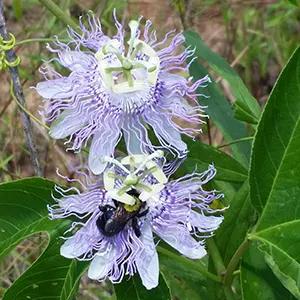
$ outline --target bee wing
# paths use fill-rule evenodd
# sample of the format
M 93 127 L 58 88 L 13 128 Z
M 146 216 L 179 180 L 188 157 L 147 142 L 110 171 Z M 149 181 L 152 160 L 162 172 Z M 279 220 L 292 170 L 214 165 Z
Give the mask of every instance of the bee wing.
M 113 217 L 115 219 L 113 220 L 118 220 L 118 222 L 121 222 L 126 223 L 131 219 L 135 217 L 139 212 L 139 209 L 134 211 L 127 211 L 121 204 L 117 209 Z

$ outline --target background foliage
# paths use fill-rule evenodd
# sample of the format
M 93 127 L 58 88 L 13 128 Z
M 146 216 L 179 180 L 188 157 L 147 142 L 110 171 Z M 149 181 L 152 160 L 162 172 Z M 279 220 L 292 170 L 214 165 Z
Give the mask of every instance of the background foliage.
M 158 30 L 164 23 L 163 34 L 174 27 L 185 30 L 186 46 L 196 46 L 197 60 L 191 65 L 190 74 L 196 79 L 209 73 L 213 80 L 207 89 L 208 99 L 199 98 L 200 104 L 208 106 L 206 111 L 210 117 L 202 135 L 195 141 L 185 138 L 189 148 L 188 158 L 182 165 L 178 172 L 182 174 L 194 170 L 195 166 L 202 172 L 213 161 L 218 172 L 212 184 L 226 195 L 224 202 L 212 204 L 220 207 L 229 206 L 224 221 L 213 239 L 207 241 L 208 257 L 195 262 L 182 257 L 163 243 L 158 246 L 161 272 L 159 287 L 149 292 L 144 289 L 138 276 L 113 287 L 109 282 L 100 284 L 90 281 L 84 273 L 87 264 L 63 258 L 58 254 L 62 241 L 59 237 L 67 224 L 49 220 L 46 205 L 52 202 L 53 179 L 58 180 L 54 169 L 59 166 L 60 172 L 71 177 L 75 175 L 67 173 L 67 163 L 72 154 L 65 153 L 63 143 L 51 141 L 42 127 L 36 123 L 34 128 L 43 165 L 45 178 L 24 178 L 33 176 L 17 107 L 9 93 L 9 76 L 1 73 L 0 132 L 0 255 L 0 296 L 3 300 L 20 299 L 64 299 L 178 299 L 245 299 L 282 299 L 300 299 L 300 284 L 298 276 L 300 269 L 299 248 L 300 242 L 300 152 L 300 50 L 299 46 L 300 37 L 298 1 L 227 1 L 207 0 L 203 1 L 179 0 L 164 3 L 157 1 L 136 5 L 136 1 L 55 1 L 64 14 L 54 14 L 40 4 L 46 2 L 33 0 L 25 1 L 5 1 L 6 14 L 9 30 L 16 36 L 18 44 L 15 50 L 22 58 L 20 72 L 29 110 L 40 119 L 37 112 L 40 99 L 29 87 L 39 81 L 38 69 L 44 59 L 48 59 L 48 54 L 44 49 L 44 44 L 56 34 L 61 38 L 67 38 L 64 21 L 77 22 L 77 17 L 92 9 L 100 18 L 107 34 L 113 33 L 112 10 L 117 8 L 120 19 L 124 22 L 141 14 L 152 20 Z M 35 38 L 43 38 L 43 42 L 31 40 Z

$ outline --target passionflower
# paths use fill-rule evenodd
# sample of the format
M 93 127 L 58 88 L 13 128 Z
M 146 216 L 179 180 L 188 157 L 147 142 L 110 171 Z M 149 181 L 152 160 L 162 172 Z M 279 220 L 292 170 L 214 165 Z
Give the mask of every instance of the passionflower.
M 162 152 L 158 150 L 150 155 L 133 155 L 117 160 L 107 156 L 103 158 L 108 164 L 101 181 L 98 176 L 76 171 L 83 176 L 85 183 L 79 180 L 84 192 L 74 188 L 75 194 L 69 194 L 70 189 L 64 189 L 58 186 L 54 189 L 63 197 L 54 197 L 56 204 L 48 208 L 52 219 L 65 218 L 71 216 L 76 219 L 64 236 L 66 240 L 61 247 L 61 254 L 65 257 L 91 261 L 87 275 L 92 279 L 101 281 L 108 278 L 114 283 L 120 282 L 125 275 L 131 276 L 138 272 L 144 285 L 148 289 L 158 286 L 159 268 L 158 255 L 156 249 L 157 242 L 162 239 L 183 255 L 192 259 L 201 259 L 206 253 L 204 245 L 205 238 L 211 236 L 223 220 L 223 216 L 214 216 L 215 211 L 209 206 L 212 201 L 224 196 L 216 191 L 205 191 L 203 186 L 213 178 L 216 172 L 215 168 L 211 166 L 202 174 L 194 173 L 175 180 L 169 180 L 172 171 L 164 160 Z
M 186 78 L 188 67 L 186 60 L 194 54 L 194 49 L 187 48 L 180 53 L 178 47 L 184 43 L 184 37 L 182 33 L 168 32 L 162 41 L 157 41 L 156 32 L 150 30 L 151 22 L 147 19 L 143 33 L 139 30 L 141 18 L 137 21 L 133 20 L 129 22 L 130 36 L 125 43 L 125 30 L 114 15 L 117 34 L 111 38 L 105 35 L 102 31 L 100 22 L 92 15 L 88 16 L 89 30 L 80 22 L 81 35 L 69 28 L 70 42 L 66 44 L 59 41 L 55 42 L 56 48 L 46 47 L 51 51 L 56 53 L 58 57 L 53 59 L 63 67 L 69 69 L 69 76 L 63 76 L 52 69 L 49 65 L 42 70 L 46 81 L 38 83 L 36 90 L 44 98 L 46 121 L 52 123 L 49 134 L 55 139 L 61 139 L 69 136 L 70 150 L 79 151 L 92 139 L 89 151 L 89 167 L 96 174 L 100 174 L 105 169 L 106 163 L 98 159 L 104 156 L 113 156 L 115 147 L 123 135 L 129 154 L 151 153 L 157 148 L 152 145 L 148 135 L 148 124 L 153 130 L 161 146 L 167 149 L 178 157 L 183 157 L 187 151 L 187 146 L 181 139 L 181 133 L 193 136 L 201 130 L 191 124 L 201 124 L 203 115 L 202 107 L 198 106 L 196 90 L 200 87 L 205 87 L 210 80 L 208 76 L 193 83 L 191 78 Z M 173 122 L 174 117 L 182 119 L 188 125 L 184 128 Z M 194 106 L 188 103 L 194 101 Z

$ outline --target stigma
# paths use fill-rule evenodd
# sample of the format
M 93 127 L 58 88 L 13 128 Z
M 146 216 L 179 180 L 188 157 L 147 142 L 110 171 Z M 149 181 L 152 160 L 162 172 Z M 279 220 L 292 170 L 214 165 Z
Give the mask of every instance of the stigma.
M 144 202 L 151 198 L 155 194 L 159 193 L 164 187 L 168 180 L 160 166 L 155 160 L 163 157 L 163 151 L 158 150 L 150 155 L 138 154 L 125 157 L 120 161 L 109 157 L 105 157 L 101 160 L 112 164 L 121 169 L 124 176 L 115 173 L 114 168 L 107 169 L 104 173 L 104 187 L 107 191 L 109 196 L 115 200 L 123 203 L 127 205 L 135 205 L 137 200 L 130 192 L 133 189 L 139 192 L 138 200 Z M 158 183 L 150 184 L 145 178 L 151 174 Z M 116 185 L 116 180 L 123 183 Z
M 150 85 L 155 85 L 157 81 L 158 75 L 160 68 L 160 60 L 156 51 L 145 42 L 137 38 L 139 22 L 133 20 L 129 22 L 131 34 L 128 44 L 127 55 L 123 49 L 121 42 L 116 39 L 112 39 L 102 47 L 99 50 L 95 55 L 98 62 L 98 67 L 104 84 L 116 94 L 133 92 L 141 90 Z

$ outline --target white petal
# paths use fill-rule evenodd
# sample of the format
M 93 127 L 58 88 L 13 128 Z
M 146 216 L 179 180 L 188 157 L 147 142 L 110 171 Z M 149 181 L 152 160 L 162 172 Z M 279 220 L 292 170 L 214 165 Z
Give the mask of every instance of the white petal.
M 103 178 L 104 186 L 105 190 L 110 191 L 114 189 L 115 181 L 115 179 L 111 176 L 108 175 L 110 174 L 115 175 L 115 172 L 112 170 L 106 170 L 104 173 Z
M 86 240 L 82 239 L 79 240 L 78 238 L 72 237 L 70 239 L 66 240 L 66 242 L 61 246 L 60 250 L 60 254 L 65 257 L 68 258 L 75 258 L 80 256 L 85 253 L 89 250 L 90 245 Z
M 187 230 L 183 235 L 182 232 L 181 232 L 176 235 L 176 232 L 165 229 L 163 235 L 162 233 L 158 233 L 158 235 L 174 248 L 176 249 L 182 254 L 192 259 L 199 259 L 205 256 L 207 252 L 206 251 L 204 247 L 199 244 L 191 237 L 189 232 Z M 188 247 L 187 244 L 194 246 L 192 247 Z
M 200 213 L 194 212 L 196 211 L 191 211 L 190 221 L 191 225 L 197 227 L 199 231 L 204 232 L 208 232 L 216 230 L 219 227 L 223 220 L 223 218 L 222 216 L 218 217 L 214 216 L 206 216 Z
M 79 51 L 64 51 L 60 57 L 62 65 L 68 68 L 73 71 L 85 72 L 86 71 L 86 67 L 83 65 L 87 62 L 89 62 L 89 57 L 86 53 Z
M 145 42 L 138 39 L 135 39 L 133 42 L 133 46 L 135 49 L 138 44 L 142 44 L 141 50 L 140 51 L 144 54 L 145 54 L 150 57 L 156 57 L 157 55 L 156 51 L 150 46 L 146 43 Z
M 149 121 L 149 125 L 150 125 L 154 128 L 155 134 L 160 136 L 161 137 L 168 143 L 173 146 L 180 151 L 184 152 L 187 151 L 187 144 L 182 141 L 180 133 L 176 129 L 167 119 L 163 117 L 159 117 L 158 115 L 152 115 L 150 120 Z M 151 121 L 152 118 L 152 123 Z
M 81 129 L 87 122 L 86 118 L 79 118 L 78 116 L 74 115 L 72 111 L 64 111 L 51 125 L 49 133 L 51 137 L 55 139 L 59 139 L 64 138 L 77 131 Z
M 74 88 L 72 84 L 71 84 L 69 80 L 60 79 L 56 79 L 54 80 L 50 80 L 38 83 L 36 87 L 36 89 L 40 96 L 47 99 L 60 99 L 69 98 L 73 95 L 74 91 L 73 92 Z
M 154 288 L 158 285 L 159 275 L 159 262 L 157 253 L 153 239 L 152 229 L 149 221 L 146 221 L 143 226 L 141 231 L 142 233 L 140 237 L 141 242 L 144 244 L 145 248 L 141 254 L 136 261 L 137 268 L 143 284 L 148 290 Z
M 62 256 L 69 258 L 74 258 L 79 257 L 90 252 L 93 246 L 102 236 L 97 227 L 95 223 L 95 218 L 90 218 L 85 224 L 85 225 L 78 230 L 73 236 L 66 240 L 64 244 L 61 247 L 60 252 Z
M 108 128 L 103 126 L 94 136 L 90 149 L 89 154 L 89 166 L 92 172 L 97 175 L 102 173 L 108 164 L 100 161 L 101 157 L 113 155 L 115 147 L 119 139 L 120 131 L 112 128 Z
M 114 247 L 112 247 L 105 252 L 103 253 L 98 253 L 92 261 L 88 271 L 88 277 L 94 280 L 98 280 L 103 278 L 107 275 L 111 268 L 112 262 L 113 262 L 115 258 L 116 252 Z
M 140 139 L 137 135 L 137 132 L 134 131 L 130 129 L 125 129 L 127 130 L 123 130 L 124 136 L 125 141 L 127 150 L 129 154 L 138 154 L 142 153 L 141 147 L 142 149 L 142 144 Z

